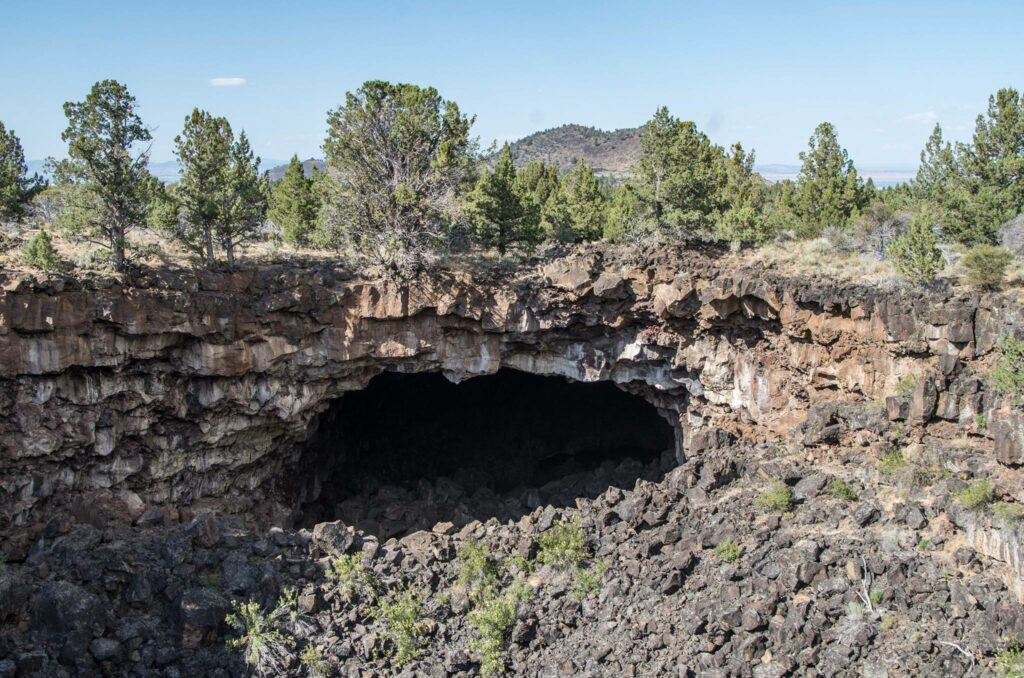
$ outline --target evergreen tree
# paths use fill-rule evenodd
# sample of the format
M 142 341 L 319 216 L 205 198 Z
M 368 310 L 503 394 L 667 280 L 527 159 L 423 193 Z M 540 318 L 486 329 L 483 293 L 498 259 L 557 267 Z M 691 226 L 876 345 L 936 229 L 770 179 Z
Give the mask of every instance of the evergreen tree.
M 269 190 L 265 179 L 260 177 L 259 171 L 260 159 L 254 155 L 243 129 L 235 143 L 231 145 L 230 163 L 226 185 L 225 200 L 221 216 L 216 228 L 216 235 L 226 254 L 228 265 L 233 268 L 235 264 L 235 253 L 238 246 L 255 238 L 263 224 L 267 214 Z
M 152 138 L 135 111 L 136 100 L 121 83 L 111 80 L 106 80 L 95 84 L 84 101 L 64 103 L 64 111 L 69 123 L 61 138 L 68 143 L 73 179 L 83 186 L 77 195 L 75 207 L 62 222 L 74 233 L 99 238 L 112 252 L 115 269 L 125 270 L 127 237 L 132 229 L 145 223 L 153 182 L 147 168 L 149 156 L 148 148 L 139 152 L 138 147 Z
M 557 169 L 554 165 L 547 165 L 542 162 L 531 162 L 517 172 L 517 180 L 522 188 L 532 194 L 537 204 L 542 205 L 546 204 L 551 196 L 561 188 L 561 182 Z
M 518 246 L 529 247 L 538 243 L 544 238 L 540 223 L 540 210 L 533 196 L 519 184 L 508 144 L 504 144 L 492 173 L 485 171 L 478 182 L 472 198 L 474 221 L 478 238 L 485 247 L 496 247 L 503 256 L 509 248 Z
M 941 126 L 936 124 L 920 156 L 920 165 L 915 179 L 912 184 L 912 192 L 917 199 L 939 205 L 943 203 L 945 194 L 954 189 L 954 184 L 959 178 L 960 173 L 952 145 L 944 141 Z
M 176 155 L 182 168 L 181 179 L 176 190 L 176 198 L 181 210 L 180 226 L 174 234 L 185 246 L 205 258 L 207 265 L 213 265 L 215 258 L 215 233 L 217 226 L 225 217 L 225 208 L 231 162 L 233 134 L 227 120 L 195 108 L 186 119 L 182 133 L 175 138 Z
M 45 229 L 41 229 L 36 235 L 25 247 L 23 254 L 23 259 L 28 265 L 43 271 L 54 271 L 60 268 L 62 263 L 52 243 L 52 239 Z
M 670 115 L 667 108 L 661 107 L 642 129 L 636 184 L 637 195 L 660 233 L 670 238 L 684 239 L 706 234 L 713 225 L 719 206 L 719 191 L 724 180 L 720 161 L 723 151 L 713 144 L 692 122 L 680 121 Z
M 861 180 L 846 150 L 839 145 L 834 127 L 829 122 L 822 122 L 815 130 L 809 141 L 809 150 L 800 154 L 802 166 L 792 193 L 790 207 L 802 223 L 801 235 L 813 237 L 820 235 L 825 228 L 832 226 L 845 227 L 856 213 L 865 203 L 865 195 Z
M 569 214 L 571 219 L 573 240 L 577 242 L 597 240 L 601 237 L 606 219 L 606 210 L 605 199 L 598 181 L 591 168 L 584 160 L 580 159 L 575 164 L 564 181 L 564 190 Z
M 626 242 L 634 244 L 639 244 L 652 238 L 655 232 L 653 224 L 647 214 L 634 186 L 627 182 L 613 192 L 608 212 L 604 233 L 604 238 L 614 242 Z
M 270 220 L 282 229 L 284 240 L 291 244 L 300 246 L 309 244 L 315 224 L 317 209 L 313 188 L 313 179 L 305 176 L 302 163 L 296 154 L 291 160 L 281 181 L 274 187 L 269 215 Z
M 451 225 L 457 218 L 460 205 L 458 196 L 472 178 L 475 143 L 468 138 L 473 119 L 463 116 L 455 102 L 443 100 L 434 88 L 421 88 L 414 85 L 372 81 L 346 96 L 346 103 L 328 114 L 328 133 L 324 144 L 327 166 L 326 189 L 320 215 L 318 242 L 349 248 L 356 253 L 398 271 L 417 269 L 447 243 Z
M 926 208 L 918 211 L 907 231 L 892 241 L 889 247 L 889 254 L 898 273 L 910 280 L 917 282 L 924 282 L 933 280 L 942 267 L 942 256 L 937 244 L 937 239 L 933 231 L 934 215 L 930 209 Z
M 13 130 L 7 130 L 2 122 L 0 122 L 0 218 L 17 219 L 24 215 L 26 207 L 34 195 L 46 188 L 46 183 L 37 175 L 27 177 L 27 168 L 21 143 Z
M 768 239 L 774 232 L 764 212 L 766 199 L 764 183 L 754 171 L 755 155 L 753 151 L 747 153 L 739 142 L 732 146 L 730 154 L 723 160 L 725 181 L 719 198 L 725 209 L 717 224 L 719 238 L 728 242 L 739 243 L 761 243 Z

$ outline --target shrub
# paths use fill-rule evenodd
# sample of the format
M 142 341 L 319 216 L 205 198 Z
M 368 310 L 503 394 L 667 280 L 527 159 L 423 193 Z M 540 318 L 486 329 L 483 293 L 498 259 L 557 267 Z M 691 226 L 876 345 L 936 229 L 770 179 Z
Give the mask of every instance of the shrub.
M 1006 270 L 1013 260 L 1013 255 L 1010 251 L 1003 248 L 990 245 L 980 245 L 971 249 L 964 255 L 962 262 L 966 270 L 966 281 L 973 286 L 985 288 L 996 288 L 1005 280 Z
M 867 611 L 867 607 L 862 603 L 855 601 L 849 601 L 846 606 L 846 614 L 852 619 L 858 620 L 863 619 Z
M 997 522 L 1007 527 L 1011 527 L 1024 520 L 1024 505 L 1007 502 L 997 502 L 992 507 L 993 515 Z
M 770 489 L 759 495 L 755 501 L 755 505 L 762 509 L 771 510 L 776 510 L 787 512 L 792 508 L 792 491 L 782 480 L 777 480 L 772 483 Z
M 997 675 L 1007 678 L 1024 678 L 1024 651 L 1021 650 L 1019 643 L 1015 642 L 1013 644 L 1001 651 L 996 656 L 996 661 Z
M 573 594 L 577 599 L 583 601 L 589 594 L 599 592 L 601 587 L 601 580 L 607 570 L 607 563 L 602 560 L 598 560 L 595 564 L 592 570 L 582 566 L 577 566 L 574 572 Z
M 325 661 L 321 650 L 313 645 L 307 645 L 300 655 L 300 662 L 306 669 L 308 674 L 318 677 L 325 677 L 330 675 L 330 665 Z
M 895 474 L 906 467 L 907 463 L 900 450 L 893 450 L 884 454 L 879 465 L 879 470 L 883 475 L 890 476 Z
M 981 479 L 973 482 L 966 488 L 955 492 L 954 495 L 963 507 L 969 509 L 975 509 L 983 507 L 987 505 L 993 501 L 993 488 L 990 482 L 986 479 Z
M 542 564 L 558 567 L 575 567 L 586 557 L 585 542 L 585 535 L 578 521 L 563 521 L 558 522 L 538 537 L 537 544 L 539 548 L 537 560 Z
M 888 249 L 888 253 L 898 273 L 909 280 L 916 282 L 925 282 L 933 280 L 942 267 L 942 256 L 937 243 L 937 239 L 932 229 L 933 218 L 929 211 L 923 210 L 915 215 L 907 231 L 893 240 Z
M 997 364 L 990 373 L 989 378 L 995 389 L 1019 402 L 1024 398 L 1024 339 L 1019 339 L 1005 334 L 1000 341 L 999 348 L 1001 356 Z
M 499 568 L 497 564 L 490 556 L 485 546 L 473 543 L 467 543 L 458 551 L 459 565 L 458 583 L 464 588 L 471 599 L 475 600 L 485 595 L 497 586 L 499 575 Z
M 922 538 L 917 543 L 916 547 L 919 551 L 926 552 L 933 550 L 934 546 L 928 539 Z
M 46 230 L 42 228 L 24 248 L 22 258 L 25 263 L 34 268 L 44 271 L 55 271 L 59 269 L 62 263 L 53 245 L 52 240 Z
M 722 540 L 713 550 L 718 558 L 727 563 L 733 563 L 738 559 L 741 553 L 741 549 L 734 541 L 731 537 Z
M 333 561 L 327 573 L 327 577 L 336 582 L 340 594 L 347 599 L 357 596 L 361 596 L 371 601 L 376 598 L 376 579 L 373 573 L 366 566 L 359 554 L 342 555 Z
M 910 397 L 916 387 L 918 379 L 918 375 L 908 374 L 900 378 L 896 386 L 896 394 L 902 397 Z
M 283 618 L 288 614 L 287 609 L 280 605 L 270 612 L 264 612 L 259 604 L 253 601 L 243 603 L 232 601 L 232 611 L 225 619 L 226 624 L 239 634 L 238 638 L 228 640 L 226 645 L 229 651 L 243 650 L 246 663 L 258 674 L 274 674 L 281 666 L 288 650 L 294 643 L 282 633 Z
M 476 637 L 470 641 L 470 649 L 479 655 L 482 675 L 495 675 L 503 673 L 505 668 L 503 657 L 511 630 L 516 621 L 519 604 L 529 599 L 531 592 L 528 586 L 518 579 L 500 596 L 493 595 L 482 601 L 468 615 L 468 623 L 476 633 Z
M 407 587 L 392 599 L 382 599 L 373 612 L 373 616 L 383 622 L 384 628 L 382 635 L 393 647 L 392 660 L 396 666 L 401 667 L 419 657 L 426 642 L 427 625 L 421 617 L 423 613 L 422 598 Z
M 835 499 L 849 502 L 856 501 L 858 497 L 857 494 L 851 485 L 840 479 L 834 479 L 830 484 L 827 489 L 828 494 Z

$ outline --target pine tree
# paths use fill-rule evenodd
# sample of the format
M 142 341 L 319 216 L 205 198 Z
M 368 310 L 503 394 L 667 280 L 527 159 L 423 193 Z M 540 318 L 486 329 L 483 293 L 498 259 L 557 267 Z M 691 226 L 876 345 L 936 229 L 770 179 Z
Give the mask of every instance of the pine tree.
M 2 122 L 0 122 L 0 218 L 18 219 L 25 214 L 26 207 L 35 195 L 46 187 L 46 182 L 37 175 L 27 177 L 27 168 L 21 143 L 13 130 L 7 130 Z
M 486 247 L 496 247 L 503 256 L 508 249 L 517 246 L 530 247 L 538 243 L 544 237 L 540 224 L 540 209 L 532 195 L 519 185 L 509 146 L 505 143 L 492 173 L 485 171 L 478 182 L 472 200 L 474 220 L 478 239 Z
M 605 199 L 598 181 L 591 168 L 584 160 L 580 159 L 575 164 L 565 179 L 564 188 L 568 209 L 572 224 L 573 241 L 579 242 L 596 240 L 601 237 L 606 219 L 606 210 Z
M 790 207 L 802 222 L 801 235 L 812 237 L 818 236 L 826 228 L 831 226 L 846 227 L 856 213 L 865 203 L 865 195 L 862 182 L 846 150 L 840 146 L 833 125 L 823 121 L 815 130 L 809 141 L 808 150 L 800 154 L 802 165 L 795 186 Z
M 768 239 L 774 232 L 765 214 L 765 206 L 766 200 L 764 183 L 754 171 L 755 155 L 753 151 L 747 153 L 739 142 L 732 146 L 730 154 L 723 160 L 725 180 L 720 196 L 724 210 L 717 224 L 718 238 L 733 243 L 761 243 Z
M 208 266 L 215 263 L 215 233 L 218 223 L 224 219 L 233 141 L 233 134 L 227 120 L 195 108 L 186 119 L 182 133 L 175 138 L 176 155 L 182 167 L 182 172 L 176 195 L 182 214 L 181 226 L 174 235 L 186 246 L 204 258 Z
M 912 192 L 917 199 L 931 202 L 936 205 L 942 204 L 944 195 L 951 190 L 960 173 L 952 145 L 944 141 L 941 125 L 936 124 L 920 156 L 920 165 L 915 179 L 912 184 Z
M 266 180 L 261 178 L 259 172 L 260 159 L 255 157 L 244 131 L 241 131 L 237 141 L 231 146 L 230 161 L 226 185 L 225 200 L 216 229 L 216 236 L 225 252 L 229 267 L 235 267 L 236 247 L 256 238 L 266 218 L 268 202 L 268 188 Z
M 933 231 L 934 215 L 930 209 L 923 208 L 915 215 L 910 226 L 906 232 L 893 240 L 889 247 L 889 255 L 897 272 L 906 278 L 915 282 L 926 282 L 934 279 L 942 267 L 942 255 L 937 245 L 937 239 Z
M 315 197 L 313 193 L 313 179 L 305 176 L 302 163 L 296 154 L 291 160 L 282 179 L 273 189 L 272 206 L 268 215 L 271 221 L 282 229 L 284 241 L 299 246 L 308 245 L 314 229 L 317 209 Z
M 52 239 L 45 229 L 41 229 L 36 235 L 25 247 L 23 254 L 23 261 L 33 267 L 45 271 L 54 271 L 61 267 L 60 259 L 52 243 Z
M 627 182 L 614 191 L 610 204 L 603 236 L 608 240 L 615 242 L 626 242 L 634 244 L 639 244 L 653 238 L 655 234 L 654 225 L 647 215 L 634 187 L 631 183 Z
M 661 107 L 643 127 L 640 142 L 641 154 L 637 169 L 636 188 L 637 194 L 660 234 L 672 239 L 684 239 L 703 236 L 712 228 L 719 208 L 719 191 L 724 180 L 720 161 L 723 149 L 714 145 L 692 122 L 680 121 L 670 115 L 667 108 Z
M 553 165 L 547 165 L 542 162 L 531 162 L 517 172 L 517 180 L 522 188 L 532 194 L 537 204 L 542 205 L 546 204 L 551 196 L 561 188 L 561 181 L 559 177 L 557 168 Z
M 61 138 L 68 143 L 70 173 L 81 187 L 75 209 L 63 220 L 72 233 L 101 238 L 111 251 L 115 270 L 125 270 L 127 237 L 132 228 L 144 225 L 154 180 L 147 170 L 149 150 L 138 150 L 139 146 L 151 140 L 151 134 L 135 111 L 136 101 L 122 84 L 110 79 L 95 84 L 84 101 L 64 103 L 64 111 L 69 123 Z

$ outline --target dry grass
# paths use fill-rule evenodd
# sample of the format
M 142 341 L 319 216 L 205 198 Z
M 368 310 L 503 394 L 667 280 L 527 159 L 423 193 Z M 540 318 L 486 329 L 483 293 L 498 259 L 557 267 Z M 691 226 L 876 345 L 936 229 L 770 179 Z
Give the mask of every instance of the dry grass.
M 838 253 L 825 237 L 811 240 L 770 243 L 761 247 L 730 255 L 728 262 L 738 266 L 758 264 L 777 269 L 781 272 L 793 275 L 824 275 L 842 280 L 876 283 L 895 281 L 900 279 L 889 262 L 857 253 Z

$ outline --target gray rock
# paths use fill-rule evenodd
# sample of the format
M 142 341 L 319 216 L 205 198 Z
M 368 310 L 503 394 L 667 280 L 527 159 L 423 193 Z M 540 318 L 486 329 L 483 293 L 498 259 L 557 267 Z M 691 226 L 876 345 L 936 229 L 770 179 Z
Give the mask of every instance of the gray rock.
M 118 658 L 121 653 L 121 644 L 116 640 L 108 638 L 96 638 L 90 645 L 90 652 L 97 661 L 106 661 Z
M 69 633 L 86 630 L 100 630 L 104 627 L 105 609 L 98 596 L 77 585 L 64 581 L 55 581 L 44 584 L 35 598 L 32 611 L 32 624 L 36 629 L 56 633 Z

